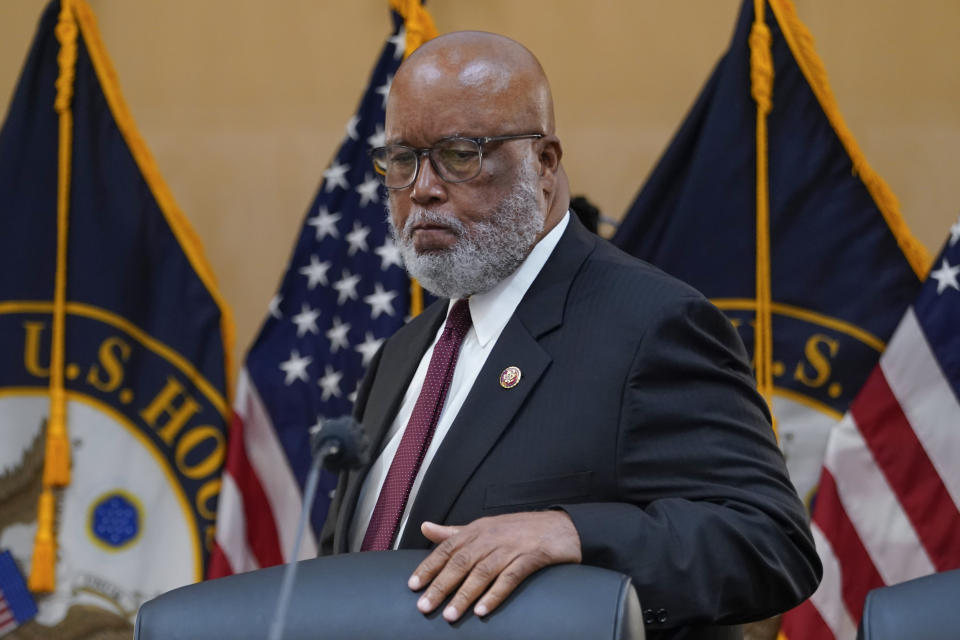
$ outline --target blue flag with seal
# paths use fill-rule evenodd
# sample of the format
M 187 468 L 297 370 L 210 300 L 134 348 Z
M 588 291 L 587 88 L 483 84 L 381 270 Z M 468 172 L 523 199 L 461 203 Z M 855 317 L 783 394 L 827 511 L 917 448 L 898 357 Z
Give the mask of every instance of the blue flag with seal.
M 0 135 L 0 351 L 8 356 L 0 362 L 0 543 L 29 574 L 28 587 L 39 595 L 37 618 L 15 632 L 35 637 L 75 638 L 76 630 L 132 629 L 132 620 L 141 602 L 167 590 L 202 579 L 212 538 L 230 405 L 227 396 L 232 323 L 192 229 L 175 204 L 129 114 L 89 7 L 83 0 L 54 1 L 45 9 Z
M 930 261 L 924 249 L 909 233 L 890 189 L 867 163 L 839 113 L 811 37 L 788 0 L 745 0 L 729 49 L 717 65 L 687 117 L 625 217 L 614 238 L 614 244 L 695 286 L 730 316 L 752 354 L 760 389 L 772 404 L 781 443 L 792 478 L 801 496 L 810 499 L 819 475 L 829 430 L 839 421 L 870 372 L 903 313 L 916 294 Z

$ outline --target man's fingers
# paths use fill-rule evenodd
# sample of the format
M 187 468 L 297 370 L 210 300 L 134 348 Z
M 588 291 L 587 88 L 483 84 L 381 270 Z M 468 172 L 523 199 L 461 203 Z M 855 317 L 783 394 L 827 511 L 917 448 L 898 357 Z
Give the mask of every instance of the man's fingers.
M 502 570 L 494 583 L 479 601 L 474 609 L 475 615 L 482 617 L 487 615 L 493 611 L 530 575 L 546 565 L 536 555 L 526 554 L 516 558 Z
M 454 546 L 452 545 L 449 538 L 437 546 L 416 568 L 408 581 L 408 587 L 412 590 L 417 591 L 425 586 L 441 571 L 448 561 Z
M 428 613 L 437 607 L 444 600 L 461 584 L 480 558 L 470 551 L 468 547 L 462 546 L 455 551 L 451 553 L 443 568 L 432 581 L 417 604 L 419 610 L 424 613 Z
M 460 532 L 460 527 L 441 525 L 426 521 L 421 524 L 421 531 L 426 538 L 435 543 L 439 543 Z
M 407 583 L 413 591 L 426 588 L 416 605 L 422 613 L 431 613 L 453 594 L 443 613 L 444 618 L 451 622 L 459 619 L 472 605 L 477 616 L 485 616 L 502 604 L 518 585 L 532 573 L 547 565 L 581 561 L 581 553 L 579 536 L 569 517 L 563 512 L 524 512 L 480 519 L 462 527 L 449 527 L 426 522 L 422 526 L 423 535 L 439 544 L 416 569 Z
M 483 592 L 494 580 L 509 560 L 504 554 L 495 550 L 484 558 L 477 562 L 457 592 L 450 601 L 443 612 L 443 617 L 450 622 L 454 622 L 481 596 Z
M 442 568 L 449 558 L 451 546 L 448 544 L 439 546 L 419 565 L 408 580 L 408 587 L 415 591 L 424 587 Z M 421 526 L 421 531 L 432 543 L 443 543 L 450 538 L 460 532 L 461 527 L 439 525 L 434 523 L 425 521 Z

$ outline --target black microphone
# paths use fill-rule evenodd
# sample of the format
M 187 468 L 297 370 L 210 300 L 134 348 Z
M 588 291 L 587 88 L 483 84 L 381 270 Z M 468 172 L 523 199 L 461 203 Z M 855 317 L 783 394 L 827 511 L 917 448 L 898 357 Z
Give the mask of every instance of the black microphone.
M 321 465 L 331 471 L 341 471 L 359 467 L 367 463 L 369 456 L 369 441 L 361 425 L 350 415 L 321 421 L 309 430 L 309 442 L 313 460 L 306 483 L 302 510 L 293 549 L 290 554 L 290 560 L 285 570 L 274 615 L 269 632 L 269 640 L 281 640 L 286 614 L 291 596 L 298 564 L 297 560 L 304 532 L 315 497 Z
M 369 441 L 362 427 L 352 416 L 346 415 L 338 418 L 322 421 L 310 429 L 310 444 L 312 456 L 323 459 L 323 466 L 330 471 L 340 471 L 360 467 L 367 463 L 369 456 Z

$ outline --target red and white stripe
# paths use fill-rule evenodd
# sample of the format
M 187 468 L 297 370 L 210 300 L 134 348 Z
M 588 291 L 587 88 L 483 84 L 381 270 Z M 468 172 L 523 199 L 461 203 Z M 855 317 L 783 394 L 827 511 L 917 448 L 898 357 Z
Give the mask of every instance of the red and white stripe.
M 906 314 L 875 369 L 840 424 L 831 433 L 812 522 L 817 549 L 824 565 L 824 579 L 812 598 L 785 616 L 781 632 L 791 640 L 853 640 L 868 590 L 960 566 L 960 464 L 960 404 L 944 376 L 912 309 Z
M 296 535 L 296 527 L 302 507 L 301 492 L 279 441 L 271 420 L 245 368 L 239 375 L 233 418 L 230 426 L 228 454 L 219 501 L 215 542 L 208 577 L 215 578 L 274 565 L 287 561 Z M 317 556 L 317 545 L 313 532 L 307 527 L 298 560 Z
M 2 591 L 0 591 L 0 636 L 3 636 L 19 626 L 19 624 L 15 618 L 11 609 L 10 609 Z

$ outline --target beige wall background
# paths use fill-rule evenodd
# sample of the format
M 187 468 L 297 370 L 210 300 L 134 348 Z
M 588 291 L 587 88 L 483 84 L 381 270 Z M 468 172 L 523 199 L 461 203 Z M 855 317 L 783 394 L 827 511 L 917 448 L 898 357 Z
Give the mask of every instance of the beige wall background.
M 178 202 L 198 232 L 237 322 L 237 356 L 243 353 L 259 328 L 323 169 L 331 159 L 390 27 L 386 0 L 90 0 L 131 110 Z M 606 214 L 619 220 L 675 131 L 730 38 L 741 0 L 431 0 L 428 5 L 440 31 L 479 29 L 502 32 L 527 44 L 540 58 L 553 84 L 560 135 L 574 191 L 588 194 Z M 954 0 L 795 0 L 798 12 L 815 37 L 842 112 L 870 162 L 891 185 L 916 236 L 932 251 L 938 250 L 960 208 L 960 37 L 960 2 Z M 0 0 L 0 102 L 5 110 L 46 0 Z

